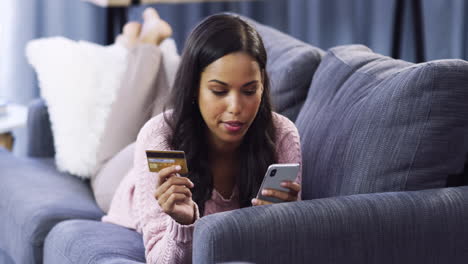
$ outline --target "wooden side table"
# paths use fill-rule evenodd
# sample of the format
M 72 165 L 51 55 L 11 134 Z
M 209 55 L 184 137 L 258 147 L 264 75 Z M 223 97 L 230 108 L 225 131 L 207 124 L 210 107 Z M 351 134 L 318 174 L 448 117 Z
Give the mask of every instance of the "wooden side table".
M 11 151 L 13 149 L 14 139 L 12 132 L 13 129 L 25 126 L 27 121 L 27 107 L 21 105 L 15 104 L 9 104 L 7 107 L 7 111 L 6 115 L 0 116 L 0 146 L 7 148 Z

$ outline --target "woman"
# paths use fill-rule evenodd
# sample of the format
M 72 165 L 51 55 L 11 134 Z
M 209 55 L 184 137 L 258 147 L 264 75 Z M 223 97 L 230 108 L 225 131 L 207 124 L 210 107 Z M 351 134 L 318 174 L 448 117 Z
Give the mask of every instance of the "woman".
M 138 135 L 133 168 L 121 183 L 115 195 L 108 215 L 102 220 L 135 229 L 143 234 L 147 263 L 180 263 L 191 262 L 191 243 L 195 220 L 205 215 L 255 205 L 261 205 L 269 203 L 255 198 L 268 166 L 274 163 L 301 163 L 301 157 L 298 132 L 293 123 L 283 116 L 272 112 L 269 95 L 269 83 L 266 71 L 266 52 L 260 37 L 254 28 L 236 16 L 226 15 L 216 15 L 207 18 L 196 27 L 188 38 L 175 79 L 168 110 L 147 122 Z M 181 167 L 175 166 L 164 169 L 157 173 L 149 172 L 144 150 L 185 150 L 190 173 L 184 178 L 177 174 Z M 284 182 L 283 186 L 291 191 L 262 190 L 262 194 L 286 201 L 295 201 L 299 199 L 301 176 L 299 172 L 295 182 Z

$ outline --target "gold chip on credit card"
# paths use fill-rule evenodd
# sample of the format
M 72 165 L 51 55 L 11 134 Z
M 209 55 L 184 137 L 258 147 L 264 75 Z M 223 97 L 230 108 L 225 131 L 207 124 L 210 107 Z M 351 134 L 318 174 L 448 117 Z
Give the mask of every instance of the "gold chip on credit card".
M 176 165 L 180 165 L 181 167 L 180 174 L 188 174 L 188 169 L 184 151 L 164 151 L 146 150 L 147 157 L 149 169 L 152 172 L 158 172 L 164 168 Z

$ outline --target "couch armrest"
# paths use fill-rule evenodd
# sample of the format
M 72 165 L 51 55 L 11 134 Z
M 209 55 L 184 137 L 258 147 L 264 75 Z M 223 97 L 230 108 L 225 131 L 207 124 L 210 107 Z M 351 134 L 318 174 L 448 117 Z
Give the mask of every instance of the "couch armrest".
M 44 255 L 43 262 L 47 264 L 73 264 L 88 263 L 111 264 L 142 264 L 146 263 L 145 258 L 145 249 L 142 236 L 135 231 L 116 225 L 93 220 L 83 220 L 75 219 L 60 222 L 47 235 L 44 246 Z
M 31 157 L 53 157 L 55 154 L 52 131 L 47 108 L 45 101 L 41 98 L 39 98 L 34 100 L 29 104 L 28 109 L 27 132 L 27 155 Z
M 354 195 L 248 208 L 206 216 L 197 221 L 194 233 L 193 256 L 193 263 L 214 263 L 237 260 L 258 263 L 468 263 L 468 186 L 409 192 L 400 192 Z

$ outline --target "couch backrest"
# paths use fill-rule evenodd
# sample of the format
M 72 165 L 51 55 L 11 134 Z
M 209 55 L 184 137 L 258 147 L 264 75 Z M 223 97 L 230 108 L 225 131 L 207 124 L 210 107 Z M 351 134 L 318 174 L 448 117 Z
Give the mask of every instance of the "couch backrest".
M 374 53 L 366 47 L 359 45 L 352 45 L 331 48 L 324 57 L 315 74 L 305 103 L 296 121 L 301 137 L 304 163 L 303 170 L 303 199 L 307 199 L 361 193 L 426 189 L 446 186 L 448 175 L 462 173 L 468 146 L 468 62 L 460 60 L 443 60 L 417 64 L 397 60 Z
M 318 48 L 305 43 L 275 29 L 258 23 L 252 20 L 244 18 L 254 25 L 261 36 L 268 55 L 267 70 L 270 78 L 271 86 L 271 95 L 274 110 L 279 113 L 288 117 L 291 121 L 295 121 L 304 102 L 314 74 L 325 52 Z
M 27 135 L 27 155 L 31 157 L 52 157 L 55 155 L 55 151 L 53 138 L 53 134 L 51 128 L 51 124 L 49 118 L 48 109 L 45 102 L 42 98 L 37 98 L 30 103 L 28 107 Z

